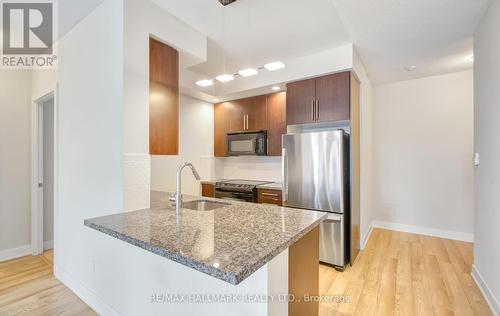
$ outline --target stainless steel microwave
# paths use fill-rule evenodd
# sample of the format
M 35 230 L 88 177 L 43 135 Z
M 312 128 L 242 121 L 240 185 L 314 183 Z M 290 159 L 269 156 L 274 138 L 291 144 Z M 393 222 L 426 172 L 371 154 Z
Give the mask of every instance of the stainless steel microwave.
M 267 131 L 256 131 L 252 132 L 227 133 L 227 150 L 228 156 L 239 156 L 248 155 L 259 156 L 263 156 L 267 155 Z

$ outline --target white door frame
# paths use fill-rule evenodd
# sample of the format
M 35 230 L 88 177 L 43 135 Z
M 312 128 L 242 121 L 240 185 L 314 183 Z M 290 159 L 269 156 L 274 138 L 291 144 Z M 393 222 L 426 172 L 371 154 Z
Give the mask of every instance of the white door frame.
M 43 103 L 53 98 L 54 100 L 54 166 L 54 199 L 54 244 L 56 239 L 58 206 L 58 100 L 57 85 L 42 94 L 34 97 L 32 100 L 31 114 L 32 112 L 31 127 L 32 136 L 31 139 L 31 226 L 31 239 L 32 255 L 38 255 L 44 252 L 43 223 L 43 186 L 39 186 L 43 181 Z

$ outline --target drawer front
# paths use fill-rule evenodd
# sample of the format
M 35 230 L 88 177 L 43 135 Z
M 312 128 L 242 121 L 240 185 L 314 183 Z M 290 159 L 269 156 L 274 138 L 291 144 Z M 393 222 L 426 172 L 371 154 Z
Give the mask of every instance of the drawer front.
M 282 191 L 277 190 L 259 189 L 258 190 L 258 203 L 261 204 L 272 204 L 282 206 Z

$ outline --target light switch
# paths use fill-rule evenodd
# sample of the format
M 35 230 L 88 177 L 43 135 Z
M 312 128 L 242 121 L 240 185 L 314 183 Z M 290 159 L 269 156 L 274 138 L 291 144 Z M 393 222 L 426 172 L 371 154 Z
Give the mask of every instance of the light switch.
M 474 153 L 474 157 L 473 162 L 474 162 L 474 166 L 479 166 L 480 164 L 480 157 L 479 153 Z

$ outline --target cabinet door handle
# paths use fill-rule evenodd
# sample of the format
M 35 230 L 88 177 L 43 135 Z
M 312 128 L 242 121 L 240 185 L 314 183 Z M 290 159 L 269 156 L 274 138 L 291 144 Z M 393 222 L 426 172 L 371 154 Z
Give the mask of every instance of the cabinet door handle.
M 276 193 L 270 193 L 262 192 L 261 195 L 264 196 L 278 197 L 280 196 Z
M 311 121 L 314 121 L 315 119 L 315 103 L 314 99 L 312 100 L 311 101 Z
M 248 131 L 249 128 L 249 116 L 247 113 L 246 118 L 246 125 Z
M 320 118 L 320 104 L 319 100 L 316 100 L 316 120 L 319 120 Z

